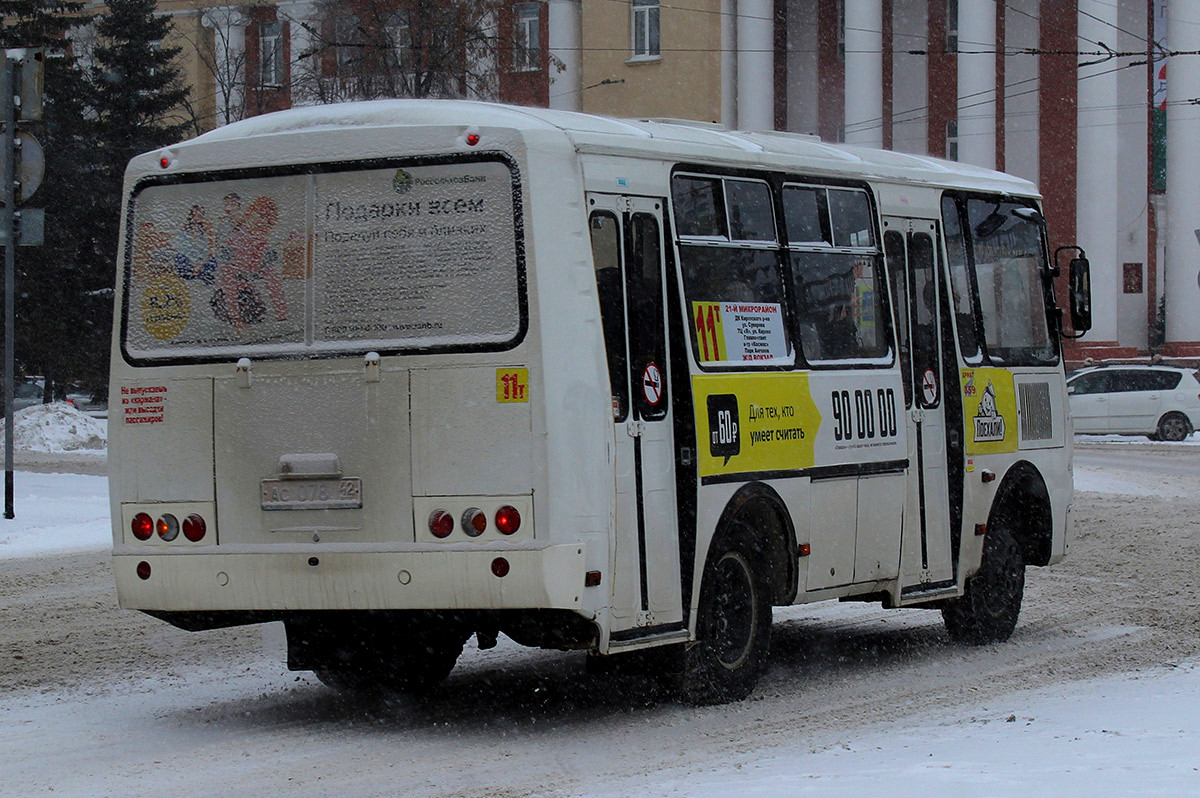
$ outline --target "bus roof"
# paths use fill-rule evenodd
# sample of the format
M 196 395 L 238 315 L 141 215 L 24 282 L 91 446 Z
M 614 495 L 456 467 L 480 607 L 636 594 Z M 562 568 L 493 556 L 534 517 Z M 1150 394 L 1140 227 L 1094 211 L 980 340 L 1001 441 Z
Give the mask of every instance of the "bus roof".
M 333 129 L 424 126 L 505 127 L 525 133 L 558 131 L 568 137 L 578 151 L 642 157 L 650 156 L 679 161 L 722 162 L 737 166 L 793 169 L 801 172 L 974 189 L 1026 196 L 1039 195 L 1032 182 L 993 170 L 932 157 L 823 141 L 812 135 L 772 131 L 733 131 L 712 123 L 665 119 L 620 119 L 566 111 L 463 100 L 383 100 L 296 108 L 255 117 L 212 130 L 192 141 L 204 143 Z

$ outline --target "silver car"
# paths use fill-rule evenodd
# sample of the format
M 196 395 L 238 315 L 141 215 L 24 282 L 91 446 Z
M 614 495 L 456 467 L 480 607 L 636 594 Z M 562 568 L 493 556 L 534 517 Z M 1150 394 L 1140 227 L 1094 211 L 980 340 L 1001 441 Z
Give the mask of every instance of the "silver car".
M 1191 435 L 1200 423 L 1200 383 L 1196 370 L 1158 365 L 1116 365 L 1087 368 L 1073 374 L 1067 382 L 1075 433 L 1103 434 L 1108 433 L 1145 435 L 1155 440 L 1180 441 Z

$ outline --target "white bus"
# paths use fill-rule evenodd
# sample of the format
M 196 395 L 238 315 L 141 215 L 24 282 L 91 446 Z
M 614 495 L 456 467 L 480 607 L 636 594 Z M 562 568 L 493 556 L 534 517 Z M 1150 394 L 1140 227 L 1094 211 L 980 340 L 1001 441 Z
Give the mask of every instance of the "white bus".
M 1035 186 L 1003 174 L 924 157 L 835 145 L 801 135 L 727 131 L 698 123 L 624 120 L 471 102 L 392 101 L 287 111 L 246 120 L 136 159 L 129 165 L 112 344 L 110 458 L 115 577 L 121 603 L 190 630 L 279 620 L 287 629 L 288 665 L 338 687 L 418 690 L 445 678 L 471 635 L 488 648 L 501 632 L 523 645 L 590 651 L 594 663 L 647 660 L 695 703 L 747 696 L 767 666 L 772 607 L 833 599 L 941 609 L 950 637 L 976 643 L 1007 639 L 1018 618 L 1026 566 L 1055 564 L 1070 544 L 1071 439 L 1053 275 Z M 1072 264 L 1074 328 L 1087 329 L 1086 260 Z

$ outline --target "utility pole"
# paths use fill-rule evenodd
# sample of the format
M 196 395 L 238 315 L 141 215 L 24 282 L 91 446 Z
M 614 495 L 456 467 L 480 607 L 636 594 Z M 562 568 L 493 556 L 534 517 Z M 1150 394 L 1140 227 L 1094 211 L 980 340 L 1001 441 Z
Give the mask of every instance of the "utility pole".
M 39 209 L 16 210 L 16 202 L 27 200 L 39 188 L 44 170 L 44 158 L 40 145 L 30 133 L 16 129 L 19 122 L 40 120 L 42 113 L 42 83 L 44 52 L 40 49 L 11 49 L 6 51 L 0 70 L 0 113 L 3 178 L 0 182 L 0 240 L 5 252 L 4 281 L 4 324 L 5 500 L 4 519 L 14 519 L 13 399 L 15 386 L 14 349 L 15 270 L 15 246 L 41 246 L 44 221 L 43 211 Z

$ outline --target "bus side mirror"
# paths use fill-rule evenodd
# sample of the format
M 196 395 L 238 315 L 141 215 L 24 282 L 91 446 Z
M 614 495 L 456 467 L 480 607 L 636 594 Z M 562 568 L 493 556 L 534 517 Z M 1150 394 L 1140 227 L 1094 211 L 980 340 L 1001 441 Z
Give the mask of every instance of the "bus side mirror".
M 1069 288 L 1071 323 L 1076 334 L 1086 333 L 1092 327 L 1090 277 L 1090 264 L 1086 257 L 1077 257 L 1070 260 L 1069 275 Z

